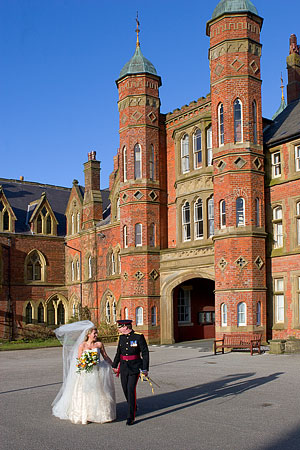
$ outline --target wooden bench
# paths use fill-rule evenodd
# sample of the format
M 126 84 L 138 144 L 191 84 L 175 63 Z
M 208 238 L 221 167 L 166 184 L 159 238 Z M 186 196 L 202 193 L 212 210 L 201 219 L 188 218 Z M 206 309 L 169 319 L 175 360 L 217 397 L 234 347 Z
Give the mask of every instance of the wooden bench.
M 222 339 L 218 339 L 214 340 L 214 354 L 217 354 L 217 351 L 221 349 L 224 355 L 224 348 L 243 348 L 250 349 L 251 355 L 252 356 L 255 348 L 260 355 L 261 353 L 261 344 L 262 334 L 253 334 L 241 333 L 239 334 L 230 335 L 228 334 L 224 334 Z

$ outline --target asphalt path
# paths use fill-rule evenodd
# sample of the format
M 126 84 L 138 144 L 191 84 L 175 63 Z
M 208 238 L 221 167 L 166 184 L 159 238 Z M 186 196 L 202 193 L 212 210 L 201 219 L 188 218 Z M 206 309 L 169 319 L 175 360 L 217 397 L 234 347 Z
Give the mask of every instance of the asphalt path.
M 300 449 L 300 373 L 299 369 L 300 355 L 271 355 L 267 353 L 253 356 L 245 352 L 235 352 L 216 356 L 212 354 L 210 345 L 187 344 L 177 346 L 150 346 L 151 370 L 149 374 L 160 387 L 154 386 L 154 396 L 147 382 L 138 382 L 138 413 L 136 423 L 132 427 L 125 426 L 126 407 L 119 379 L 115 380 L 117 400 L 117 421 L 107 424 L 75 425 L 67 421 L 60 420 L 51 415 L 51 404 L 62 383 L 61 348 L 0 352 L 0 450 L 78 450 L 93 449 L 118 450 L 194 449 L 216 450 L 265 450 Z M 107 346 L 108 354 L 113 358 L 115 346 Z

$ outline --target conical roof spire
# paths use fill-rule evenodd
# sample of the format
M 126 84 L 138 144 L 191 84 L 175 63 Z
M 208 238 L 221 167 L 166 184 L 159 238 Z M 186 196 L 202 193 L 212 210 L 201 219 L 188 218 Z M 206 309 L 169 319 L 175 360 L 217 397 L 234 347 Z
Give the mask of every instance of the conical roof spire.
M 284 96 L 284 91 L 283 78 L 281 73 L 281 88 L 282 92 L 281 99 L 281 103 L 278 109 L 274 115 L 273 114 L 272 120 L 276 120 L 274 119 L 286 108 L 286 104 Z

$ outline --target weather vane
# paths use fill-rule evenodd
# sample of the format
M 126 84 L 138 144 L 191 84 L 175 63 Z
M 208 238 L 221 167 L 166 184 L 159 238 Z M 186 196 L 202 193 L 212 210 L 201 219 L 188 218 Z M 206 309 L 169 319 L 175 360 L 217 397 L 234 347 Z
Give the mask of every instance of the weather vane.
M 139 39 L 139 33 L 140 31 L 139 26 L 140 24 L 138 18 L 138 12 L 137 10 L 136 22 L 137 26 L 136 31 L 137 35 L 137 39 L 136 46 L 138 47 L 140 46 Z

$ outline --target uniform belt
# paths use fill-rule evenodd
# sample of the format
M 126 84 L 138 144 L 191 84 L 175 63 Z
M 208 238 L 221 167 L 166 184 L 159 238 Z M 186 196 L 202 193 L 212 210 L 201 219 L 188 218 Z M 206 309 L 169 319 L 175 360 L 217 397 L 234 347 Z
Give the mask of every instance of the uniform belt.
M 128 361 L 140 359 L 140 356 L 138 355 L 129 355 L 123 356 L 125 355 L 120 355 L 120 359 L 124 361 Z

